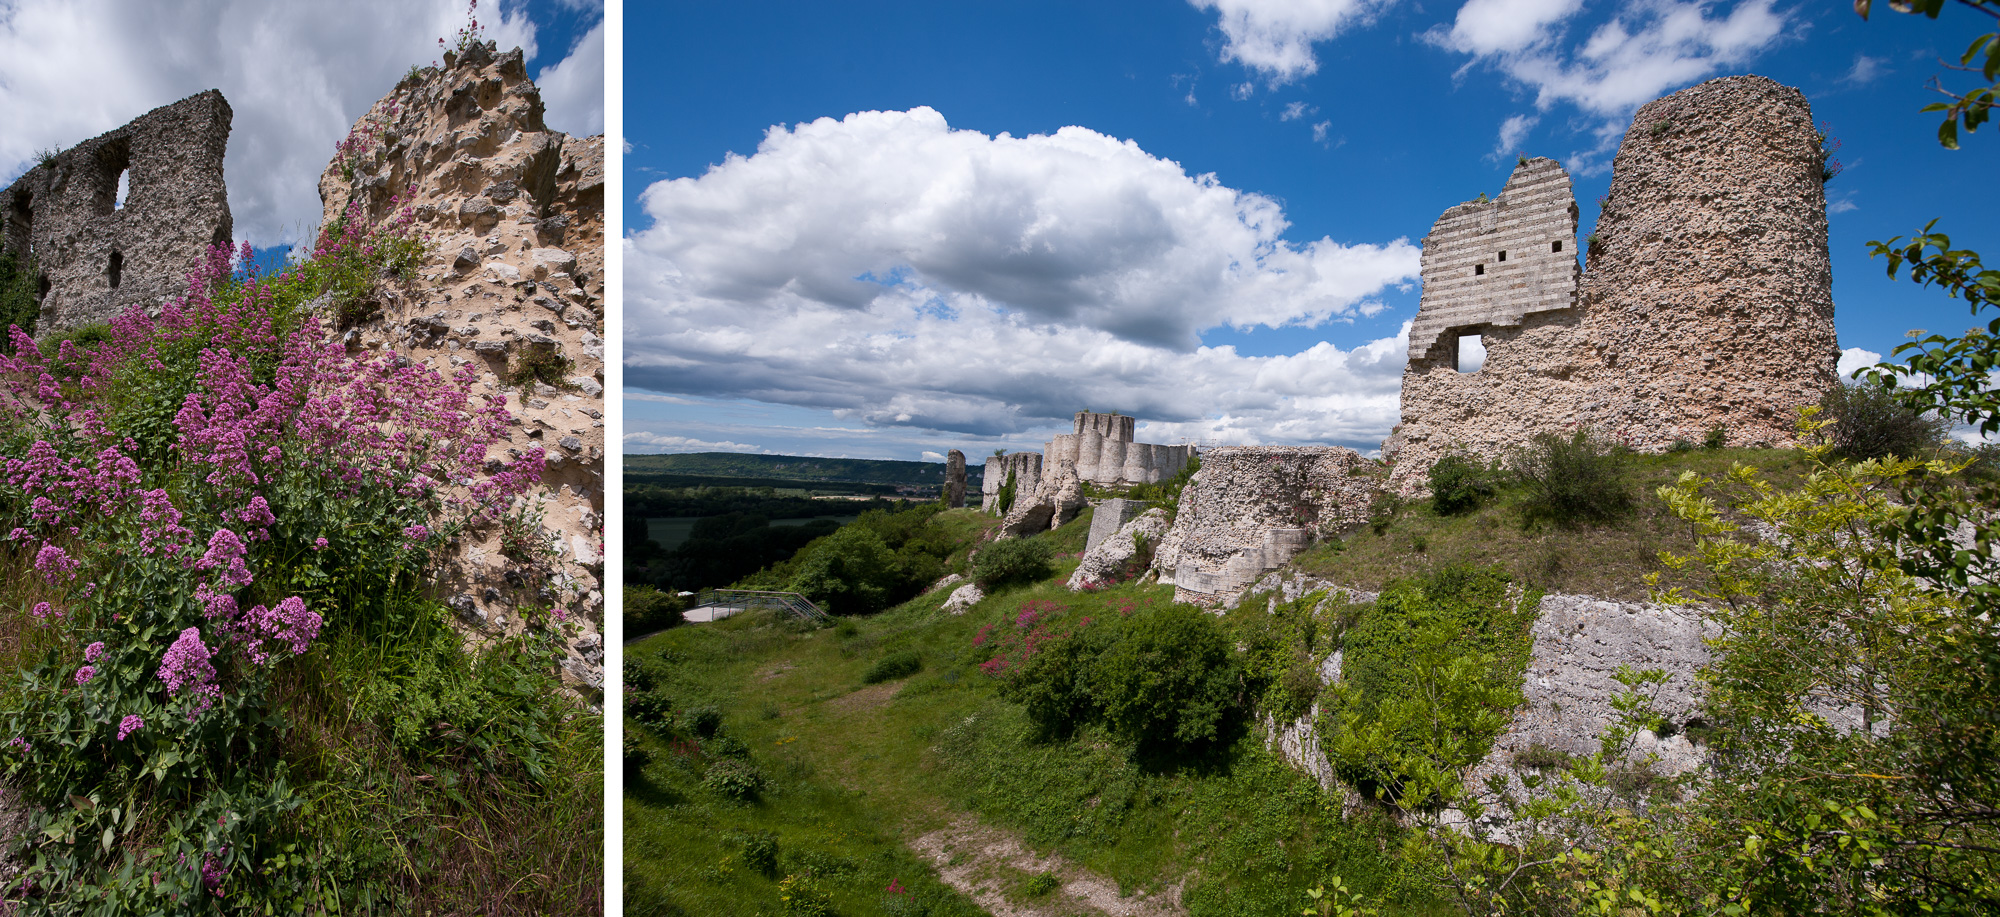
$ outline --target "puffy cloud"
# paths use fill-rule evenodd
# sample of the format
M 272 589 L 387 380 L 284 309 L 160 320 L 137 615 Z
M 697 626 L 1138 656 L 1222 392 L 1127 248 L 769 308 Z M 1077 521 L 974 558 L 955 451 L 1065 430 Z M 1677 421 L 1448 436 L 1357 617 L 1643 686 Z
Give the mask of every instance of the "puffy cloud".
M 1314 73 L 1318 66 L 1311 45 L 1334 37 L 1348 25 L 1365 23 L 1377 9 L 1387 5 L 1390 0 L 1189 0 L 1198 9 L 1217 11 L 1225 42 L 1220 56 L 1226 61 L 1235 61 L 1266 76 L 1273 86 L 1285 84 Z
M 546 109 L 546 122 L 550 128 L 577 136 L 588 136 L 604 133 L 604 24 L 601 20 L 578 40 L 566 58 L 541 70 L 535 79 Z
M 1404 238 L 1385 244 L 1342 245 L 1325 238 L 1298 246 L 1280 237 L 1288 224 L 1274 199 L 1224 187 L 1211 175 L 1190 176 L 1176 163 L 1151 156 L 1136 145 L 1078 127 L 1022 138 L 951 129 L 936 110 L 920 108 L 907 112 L 866 112 L 769 131 L 754 156 L 733 155 L 701 176 L 655 183 L 640 198 L 655 226 L 635 237 L 634 246 L 658 266 L 656 301 L 682 311 L 706 307 L 863 312 L 879 300 L 914 297 L 941 313 L 1000 308 L 1022 322 L 1071 324 L 1107 332 L 1119 340 L 1188 349 L 1207 328 L 1311 324 L 1373 310 L 1369 298 L 1385 285 L 1415 277 L 1419 250 Z
M 1521 142 L 1540 120 L 1538 116 L 1522 115 L 1514 115 L 1504 120 L 1499 131 L 1496 147 L 1491 155 L 1496 158 L 1503 157 L 1520 149 Z
M 1844 348 L 1837 362 L 1837 372 L 1842 379 L 1849 379 L 1855 371 L 1881 363 L 1881 357 L 1879 353 L 1856 347 Z
M 1537 93 L 1537 106 L 1545 111 L 1558 102 L 1567 102 L 1597 116 L 1619 117 L 1668 91 L 1741 64 L 1781 39 L 1793 13 L 1775 10 L 1775 0 L 1741 0 L 1725 14 L 1709 16 L 1711 4 L 1702 0 L 1631 0 L 1579 44 L 1570 43 L 1566 24 L 1582 10 L 1581 0 L 1467 0 L 1448 30 L 1441 26 L 1425 36 L 1435 44 L 1472 55 Z
M 990 437 L 1040 430 L 1084 407 L 1136 414 L 1158 435 L 1241 442 L 1338 442 L 1373 447 L 1395 422 L 1404 343 L 1400 335 L 1344 351 L 1325 342 L 1296 355 L 1245 357 L 1229 347 L 1199 347 L 1198 332 L 1210 328 L 1310 324 L 1379 311 L 1378 291 L 1415 278 L 1419 251 L 1405 239 L 1379 245 L 1285 241 L 1283 212 L 1271 199 L 1230 189 L 1121 141 L 1079 127 L 1023 138 L 950 130 L 936 111 L 871 112 L 770 131 L 754 156 L 732 156 L 702 176 L 654 183 L 640 197 L 654 225 L 626 239 L 627 381 L 633 388 L 697 398 L 744 399 L 829 411 L 844 421 Z
M 439 58 L 438 38 L 454 36 L 466 19 L 461 0 L 356 0 L 337 4 L 251 0 L 193 0 L 169 4 L 127 0 L 17 0 L 0 13 L 0 144 L 0 185 L 25 171 L 37 150 L 74 144 L 123 124 L 146 111 L 211 88 L 220 88 L 234 109 L 234 123 L 225 165 L 237 235 L 264 246 L 310 234 L 321 213 L 316 181 L 352 122 L 414 65 L 428 64 Z M 534 26 L 518 9 L 480 18 L 488 39 L 535 54 Z M 581 74 L 582 64 L 544 68 L 544 72 Z

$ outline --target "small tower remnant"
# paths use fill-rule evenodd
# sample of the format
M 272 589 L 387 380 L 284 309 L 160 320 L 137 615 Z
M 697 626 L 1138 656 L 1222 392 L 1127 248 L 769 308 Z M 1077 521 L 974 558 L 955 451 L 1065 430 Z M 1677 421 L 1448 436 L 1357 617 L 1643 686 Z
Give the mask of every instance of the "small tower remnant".
M 963 451 L 952 449 L 947 452 L 945 492 L 946 505 L 951 508 L 961 508 L 965 506 L 966 483 L 966 460 Z

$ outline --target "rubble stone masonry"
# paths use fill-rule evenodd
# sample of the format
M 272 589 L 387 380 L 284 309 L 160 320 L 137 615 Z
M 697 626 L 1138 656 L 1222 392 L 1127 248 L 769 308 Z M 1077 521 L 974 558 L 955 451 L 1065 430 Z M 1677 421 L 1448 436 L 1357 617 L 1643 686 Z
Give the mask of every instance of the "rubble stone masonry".
M 1449 450 L 1496 460 L 1537 433 L 1587 429 L 1645 451 L 1663 451 L 1677 440 L 1696 442 L 1719 426 L 1732 446 L 1791 443 L 1796 408 L 1815 402 L 1837 379 L 1821 149 L 1808 104 L 1801 92 L 1756 75 L 1715 79 L 1649 103 L 1637 112 L 1615 158 L 1612 182 L 1578 280 L 1573 259 L 1576 212 L 1565 173 L 1550 159 L 1519 164 L 1499 199 L 1458 205 L 1441 216 L 1424 242 L 1422 303 L 1413 328 L 1402 394 L 1402 423 L 1383 447 L 1395 463 L 1391 486 L 1405 495 L 1422 495 L 1429 466 Z M 1486 351 L 1483 367 L 1460 372 L 1458 337 L 1479 334 Z

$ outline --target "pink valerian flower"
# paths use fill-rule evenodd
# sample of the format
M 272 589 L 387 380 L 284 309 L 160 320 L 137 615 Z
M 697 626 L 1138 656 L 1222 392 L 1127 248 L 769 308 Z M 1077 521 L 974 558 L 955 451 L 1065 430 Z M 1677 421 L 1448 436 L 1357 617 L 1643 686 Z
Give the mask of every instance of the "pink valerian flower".
M 137 714 L 126 715 L 121 721 L 117 737 L 118 741 L 125 741 L 131 734 L 145 727 L 145 723 L 143 717 Z
M 301 598 L 294 595 L 279 602 L 276 607 L 268 609 L 260 605 L 245 613 L 239 626 L 239 637 L 244 640 L 246 656 L 255 664 L 264 665 L 274 661 L 276 653 L 266 648 L 267 642 L 285 644 L 291 655 L 296 656 L 304 653 L 323 625 L 323 618 L 316 613 L 307 611 Z
M 314 551 L 325 551 L 329 545 L 329 540 L 323 537 L 316 537 L 312 545 Z
M 201 870 L 202 883 L 207 890 L 219 897 L 225 897 L 225 893 L 220 891 L 220 887 L 226 874 L 226 870 L 215 856 L 205 856 Z M 222 852 L 226 854 L 228 848 L 224 848 Z
M 44 601 L 36 604 L 30 611 L 30 615 L 39 620 L 54 617 L 60 619 L 63 615 L 48 602 Z
M 559 624 L 564 623 L 568 620 L 569 614 L 568 610 L 560 606 L 552 608 L 551 615 L 553 621 Z
M 24 738 L 18 736 L 6 742 L 6 747 L 13 749 L 22 755 L 26 755 L 32 752 L 33 745 Z
M 238 613 L 238 604 L 232 594 L 215 592 L 207 583 L 197 584 L 194 596 L 197 601 L 202 604 L 204 617 L 210 621 L 229 625 L 234 623 Z
M 202 641 L 199 628 L 189 627 L 182 632 L 167 652 L 156 674 L 166 685 L 171 695 L 191 697 L 194 705 L 187 717 L 193 721 L 220 699 L 220 688 L 214 683 L 216 672 L 211 662 L 210 650 Z
M 84 656 L 87 663 L 95 663 L 102 655 L 105 649 L 105 645 L 101 640 L 88 645 L 85 650 Z
M 218 576 L 223 583 L 237 587 L 249 585 L 254 578 L 243 561 L 248 552 L 236 533 L 228 529 L 219 529 L 212 536 L 206 552 L 195 564 L 196 569 L 204 570 L 223 567 Z
M 74 683 L 80 686 L 85 684 L 92 680 L 96 674 L 96 668 L 91 665 L 84 665 L 75 672 Z
M 63 548 L 52 544 L 43 546 L 38 553 L 34 567 L 51 586 L 61 580 L 73 580 L 77 569 L 81 566 L 81 561 L 69 556 Z
M 255 526 L 250 531 L 251 540 L 268 540 L 270 536 L 266 527 L 275 524 L 277 520 L 264 496 L 258 495 L 252 497 L 247 507 L 237 513 L 238 520 L 249 526 Z
M 162 488 L 141 493 L 143 508 L 139 516 L 142 524 L 140 553 L 149 555 L 162 550 L 175 551 L 193 544 L 194 532 L 180 523 L 184 516 L 173 504 L 168 492 Z
M 403 533 L 410 542 L 422 542 L 428 540 L 431 534 L 429 529 L 421 524 L 414 524 L 403 529 Z

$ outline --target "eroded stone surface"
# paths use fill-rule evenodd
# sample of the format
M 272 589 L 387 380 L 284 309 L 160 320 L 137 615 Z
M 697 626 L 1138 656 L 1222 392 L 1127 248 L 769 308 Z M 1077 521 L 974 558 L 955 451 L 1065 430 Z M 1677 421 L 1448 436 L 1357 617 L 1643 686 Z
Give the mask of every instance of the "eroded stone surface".
M 1520 164 L 1500 200 L 1459 205 L 1441 217 L 1424 246 L 1424 291 L 1402 388 L 1402 423 L 1383 448 L 1396 463 L 1392 485 L 1404 495 L 1423 495 L 1430 464 L 1450 450 L 1496 460 L 1535 434 L 1588 428 L 1637 449 L 1662 452 L 1677 440 L 1696 442 L 1719 426 L 1732 446 L 1791 443 L 1795 408 L 1812 403 L 1837 379 L 1821 153 L 1809 106 L 1802 93 L 1761 76 L 1714 79 L 1650 103 L 1637 112 L 1615 159 L 1611 186 L 1570 308 L 1557 275 L 1569 271 L 1552 245 L 1574 236 L 1574 211 L 1561 167 L 1543 158 Z M 1477 373 L 1457 371 L 1457 336 L 1479 333 L 1487 355 Z M 1526 245 L 1531 259 L 1507 247 L 1510 268 L 1497 261 L 1503 245 Z
M 0 213 L 5 215 L 5 245 L 19 257 L 32 257 L 45 284 L 37 331 L 59 330 L 111 319 L 134 305 L 153 306 L 185 291 L 185 276 L 199 265 L 210 245 L 230 243 L 233 229 L 223 172 L 225 150 L 234 113 L 220 91 L 210 90 L 151 111 L 114 130 L 79 143 L 30 169 L 0 194 Z M 127 182 L 122 205 L 118 196 L 121 174 Z
M 1286 446 L 1233 446 L 1204 452 L 1201 468 L 1182 492 L 1174 525 L 1164 536 L 1153 561 L 1161 582 L 1175 585 L 1175 601 L 1213 604 L 1231 599 L 1265 574 L 1280 567 L 1315 540 L 1365 522 L 1380 485 L 1379 466 L 1350 449 L 1335 447 Z
M 1079 590 L 1089 586 L 1111 582 L 1119 571 L 1140 552 L 1139 540 L 1143 538 L 1150 546 L 1159 544 L 1171 522 L 1165 510 L 1156 508 L 1146 511 L 1114 529 L 1113 533 L 1087 549 L 1067 583 L 1070 590 Z M 1096 532 L 1098 516 L 1093 515 L 1092 528 Z M 1104 513 L 1105 507 L 1100 505 L 1095 512 Z M 1107 501 L 1130 504 L 1137 501 Z M 1103 518 L 1117 518 L 1115 514 Z
M 562 669 L 569 684 L 593 690 L 602 685 L 603 549 L 603 154 L 602 137 L 574 138 L 546 128 L 539 92 L 528 78 L 518 49 L 501 54 L 489 43 L 408 76 L 356 123 L 350 147 L 328 165 L 319 182 L 327 223 L 344 219 L 352 202 L 371 224 L 394 219 L 407 206 L 429 252 L 406 288 L 385 294 L 378 316 L 345 332 L 349 347 L 387 347 L 447 374 L 468 363 L 480 369 L 483 392 L 504 397 L 515 424 L 503 449 L 512 456 L 540 447 L 549 461 L 543 483 L 531 493 L 546 559 L 510 559 L 502 554 L 497 525 L 464 534 L 444 573 L 443 588 L 463 621 L 487 633 L 519 633 L 529 608 L 564 608 L 571 649 Z M 510 369 L 530 351 L 557 355 L 571 364 L 561 387 L 537 381 L 509 384 Z
M 963 451 L 952 449 L 947 453 L 946 472 L 946 482 L 944 492 L 947 507 L 960 509 L 965 505 L 966 485 L 966 460 Z

